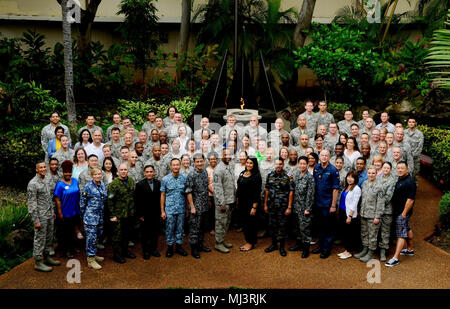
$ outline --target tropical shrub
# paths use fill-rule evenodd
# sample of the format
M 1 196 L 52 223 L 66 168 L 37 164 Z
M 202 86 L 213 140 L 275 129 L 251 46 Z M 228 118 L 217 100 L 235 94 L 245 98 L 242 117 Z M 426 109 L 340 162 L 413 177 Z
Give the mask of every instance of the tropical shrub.
M 448 167 L 450 166 L 450 134 L 449 129 L 444 129 L 434 128 L 422 125 L 417 128 L 422 131 L 424 135 L 424 146 L 422 152 L 428 155 L 433 159 L 433 163 L 432 172 L 433 180 L 437 182 L 439 186 L 445 189 L 450 187 L 450 172 Z
M 3 202 L 0 205 L 0 275 L 8 271 L 17 265 L 22 263 L 32 256 L 33 230 L 33 225 L 30 217 L 28 213 L 28 209 L 26 205 L 16 205 L 10 202 Z M 20 237 L 13 239 L 7 236 L 14 231 L 20 231 Z
M 439 204 L 439 217 L 444 229 L 450 229 L 450 192 L 446 192 L 442 197 L 442 198 Z

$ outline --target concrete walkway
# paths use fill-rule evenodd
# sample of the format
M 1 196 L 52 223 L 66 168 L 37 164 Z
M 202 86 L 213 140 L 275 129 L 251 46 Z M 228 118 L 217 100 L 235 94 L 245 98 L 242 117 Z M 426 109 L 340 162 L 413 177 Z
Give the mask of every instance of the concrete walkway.
M 340 246 L 335 246 L 331 257 L 322 261 L 318 255 L 312 255 L 306 260 L 301 259 L 299 253 L 288 252 L 288 257 L 282 258 L 277 251 L 266 255 L 263 250 L 271 243 L 267 237 L 258 243 L 256 249 L 249 252 L 239 252 L 239 246 L 243 244 L 243 234 L 233 231 L 229 232 L 228 241 L 234 244 L 230 254 L 222 254 L 216 251 L 203 254 L 201 260 L 195 260 L 192 256 L 184 257 L 177 255 L 170 259 L 153 257 L 147 261 L 143 260 L 141 251 L 137 248 L 131 250 L 137 254 L 138 258 L 121 265 L 112 261 L 111 250 L 106 251 L 106 261 L 102 263 L 104 268 L 98 272 L 88 268 L 84 254 L 79 255 L 82 271 L 80 284 L 70 284 L 65 280 L 69 269 L 64 266 L 56 267 L 52 273 L 40 273 L 33 270 L 33 259 L 29 260 L 0 277 L 0 289 L 103 289 L 145 289 L 178 287 L 191 288 L 227 288 L 232 287 L 290 289 L 313 289 L 320 288 L 333 289 L 386 288 L 403 289 L 450 289 L 450 254 L 422 240 L 432 232 L 438 217 L 438 204 L 442 193 L 426 180 L 420 179 L 414 213 L 411 221 L 414 234 L 416 255 L 412 257 L 401 257 L 399 266 L 388 268 L 381 262 L 381 283 L 368 284 L 366 277 L 370 269 L 363 263 L 353 258 L 346 260 L 341 260 L 335 255 L 343 250 Z M 214 239 L 208 233 L 206 242 L 208 246 L 213 247 Z M 160 252 L 166 252 L 161 238 Z M 68 259 L 60 259 L 65 266 Z M 394 253 L 392 248 L 389 257 Z M 186 240 L 184 247 L 188 249 Z

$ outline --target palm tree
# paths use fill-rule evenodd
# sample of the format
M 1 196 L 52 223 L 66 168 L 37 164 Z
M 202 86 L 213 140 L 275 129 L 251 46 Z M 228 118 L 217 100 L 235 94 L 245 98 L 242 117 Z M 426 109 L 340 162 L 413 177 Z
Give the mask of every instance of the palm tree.
M 75 102 L 74 95 L 73 87 L 74 83 L 73 72 L 72 45 L 71 25 L 68 20 L 68 14 L 69 10 L 67 6 L 68 0 L 61 0 L 62 14 L 63 39 L 64 51 L 64 56 L 65 78 L 66 98 L 66 102 L 69 125 L 69 129 L 72 136 L 76 136 L 77 129 L 76 112 Z
M 428 73 L 434 76 L 433 83 L 438 87 L 450 90 L 450 45 L 450 9 L 447 12 L 447 20 L 444 29 L 435 30 L 434 33 L 433 39 L 430 43 L 433 47 L 429 48 L 429 53 L 427 57 L 427 65 L 431 68 L 438 70 Z M 448 100 L 447 103 L 450 103 Z

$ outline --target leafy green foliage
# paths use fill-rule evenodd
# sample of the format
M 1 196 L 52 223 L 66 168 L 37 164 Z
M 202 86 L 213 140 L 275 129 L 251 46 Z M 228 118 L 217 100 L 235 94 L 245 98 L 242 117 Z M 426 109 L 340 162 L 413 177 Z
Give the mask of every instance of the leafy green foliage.
M 446 188 L 450 188 L 450 171 L 448 167 L 450 166 L 450 129 L 443 129 L 435 128 L 424 125 L 420 125 L 418 128 L 424 135 L 424 140 L 423 153 L 425 153 L 432 157 L 433 161 L 433 178 L 441 187 Z
M 31 257 L 32 249 L 32 238 L 18 243 L 13 246 L 6 241 L 6 236 L 13 231 L 21 229 L 27 231 L 29 235 L 33 235 L 33 227 L 31 219 L 28 214 L 28 210 L 26 205 L 16 205 L 10 202 L 3 202 L 0 206 L 0 274 L 4 273 Z
M 448 192 L 443 195 L 441 200 L 439 204 L 439 217 L 444 229 L 450 229 L 450 192 Z
M 7 131 L 23 127 L 27 127 L 30 123 L 37 123 L 43 120 L 47 121 L 52 113 L 56 111 L 63 115 L 65 112 L 65 105 L 52 97 L 49 90 L 44 90 L 41 85 L 36 85 L 35 81 L 29 82 L 23 82 L 22 80 L 7 84 L 0 81 L 0 126 Z
M 146 70 L 150 66 L 155 66 L 152 56 L 157 50 L 160 43 L 159 36 L 157 10 L 154 4 L 157 0 L 122 0 L 120 4 L 120 9 L 117 14 L 121 14 L 125 15 L 125 19 L 118 29 L 121 33 L 126 47 L 133 57 L 133 60 L 135 68 L 142 70 L 144 79 Z
M 155 99 L 149 99 L 145 102 L 137 101 L 132 101 L 119 99 L 118 102 L 119 103 L 118 110 L 122 116 L 130 118 L 135 126 L 136 127 L 140 128 L 146 120 L 148 111 L 151 110 L 155 110 L 158 116 L 164 118 L 167 116 L 167 112 L 170 106 L 174 105 L 181 114 L 184 120 L 188 119 L 191 115 L 197 103 L 187 97 L 183 99 L 171 101 L 169 104 L 165 104 L 157 103 Z
M 355 102 L 361 104 L 367 98 L 367 89 L 373 85 L 373 78 L 377 71 L 380 55 L 371 48 L 363 31 L 355 29 L 350 26 L 340 26 L 335 24 L 327 25 L 320 25 L 314 24 L 312 33 L 311 34 L 312 42 L 304 47 L 294 51 L 295 61 L 296 67 L 306 66 L 312 69 L 316 75 L 319 82 L 329 97 L 333 100 L 345 97 L 351 102 Z

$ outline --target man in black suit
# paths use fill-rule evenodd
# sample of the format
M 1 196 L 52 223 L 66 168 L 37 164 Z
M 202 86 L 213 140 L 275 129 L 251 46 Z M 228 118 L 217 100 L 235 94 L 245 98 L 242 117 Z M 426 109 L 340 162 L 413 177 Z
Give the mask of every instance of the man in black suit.
M 136 214 L 142 223 L 142 241 L 143 255 L 146 260 L 152 255 L 156 257 L 160 257 L 160 254 L 157 250 L 158 235 L 160 227 L 160 218 L 161 214 L 160 205 L 160 182 L 155 177 L 155 168 L 151 165 L 146 165 L 144 168 L 144 174 L 145 178 L 137 183 L 135 189 L 135 196 Z

